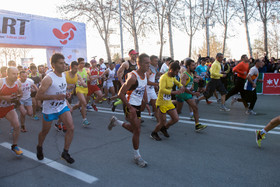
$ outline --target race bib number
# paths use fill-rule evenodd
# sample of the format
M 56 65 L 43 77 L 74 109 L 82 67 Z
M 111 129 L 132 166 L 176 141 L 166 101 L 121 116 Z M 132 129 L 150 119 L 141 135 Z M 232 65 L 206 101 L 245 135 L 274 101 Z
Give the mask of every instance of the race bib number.
M 61 101 L 53 101 L 50 103 L 50 107 L 54 109 L 59 107 L 59 106 L 63 105 L 65 101 L 63 100 L 59 100 Z
M 142 98 L 144 94 L 145 89 L 137 89 L 136 91 L 135 89 L 135 94 L 137 97 L 141 97 Z
M 163 94 L 163 100 L 171 100 L 171 95 L 169 95 Z
M 2 100 L 0 103 L 0 107 L 7 107 L 12 105 L 7 101 L 6 100 Z

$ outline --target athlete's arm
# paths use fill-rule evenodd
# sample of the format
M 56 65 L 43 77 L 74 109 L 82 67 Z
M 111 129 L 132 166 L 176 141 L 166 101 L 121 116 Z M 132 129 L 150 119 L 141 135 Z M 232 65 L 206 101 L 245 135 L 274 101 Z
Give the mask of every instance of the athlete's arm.
M 123 63 L 122 63 L 120 67 L 117 72 L 117 76 L 119 81 L 120 81 L 121 85 L 125 84 L 124 83 L 122 78 L 124 74 L 124 72 L 127 68 L 128 70 L 129 65 L 127 61 Z
M 129 75 L 126 81 L 122 86 L 119 91 L 118 95 L 119 97 L 127 107 L 130 110 L 132 108 L 128 101 L 127 100 L 125 96 L 127 92 L 131 87 L 131 86 L 135 84 L 137 80 L 136 76 L 132 74 L 129 74 Z
M 18 92 L 17 99 L 19 99 L 23 96 L 22 87 L 21 89 L 22 85 L 21 82 L 18 80 L 17 79 L 18 85 Z
M 77 73 L 78 81 L 78 85 L 80 86 L 87 87 L 86 83 L 83 81 L 82 77 L 78 74 Z
M 52 84 L 52 79 L 48 76 L 46 76 L 42 81 L 40 88 L 39 88 L 37 93 L 36 95 L 36 99 L 39 100 L 63 100 L 67 97 L 66 96 L 65 94 L 53 95 L 46 95 L 45 93 L 47 90 Z
M 147 85 L 156 86 L 158 86 L 158 83 L 149 81 L 149 78 L 152 73 L 150 69 L 149 69 L 146 74 L 147 76 Z

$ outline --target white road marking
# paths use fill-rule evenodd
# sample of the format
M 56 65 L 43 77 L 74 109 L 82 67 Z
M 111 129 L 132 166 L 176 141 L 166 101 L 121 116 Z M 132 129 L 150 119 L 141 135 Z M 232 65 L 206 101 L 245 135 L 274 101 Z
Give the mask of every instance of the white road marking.
M 208 126 L 222 128 L 238 130 L 246 131 L 255 132 L 256 129 L 247 127 L 255 127 L 258 129 L 264 128 L 265 126 L 263 125 L 249 124 L 234 122 L 224 121 L 212 120 L 204 119 L 200 119 L 200 121 L 205 121 L 207 122 L 202 124 Z M 108 108 L 98 107 L 98 112 L 111 114 L 120 115 L 124 115 L 123 112 L 117 112 L 116 111 L 120 111 L 122 110 L 118 110 L 114 111 L 116 112 L 109 111 L 107 110 L 111 108 Z M 186 117 L 181 117 L 180 115 L 179 119 L 180 118 L 179 122 L 181 123 L 190 124 L 194 125 L 194 121 L 189 121 L 190 118 Z M 152 117 L 148 115 L 142 115 L 145 114 L 149 114 L 145 112 L 142 112 L 141 115 L 142 118 L 151 119 Z M 274 131 L 279 129 L 280 129 L 280 128 L 276 128 L 272 131 L 269 131 L 270 134 L 275 134 L 280 135 L 280 132 L 278 131 Z M 213 122 L 211 123 L 206 123 L 208 122 Z M 222 124 L 226 124 L 227 125 L 222 125 Z M 236 127 L 238 126 L 242 126 L 240 127 Z M 168 116 L 167 119 L 169 119 Z M 99 110 L 102 109 L 104 110 Z M 234 126 L 235 124 L 236 126 Z M 214 123 L 216 124 L 213 124 Z M 217 124 L 218 123 L 220 124 Z
M 21 149 L 23 152 L 23 156 L 25 156 L 40 163 L 44 164 L 52 168 L 62 172 L 66 174 L 76 178 L 90 184 L 98 180 L 99 179 L 95 177 L 87 174 L 83 172 L 69 167 L 52 160 L 47 158 L 44 158 L 42 161 L 38 160 L 36 154 L 22 148 Z M 11 147 L 11 144 L 7 142 L 4 142 L 0 144 L 0 145 L 8 149 L 12 148 Z

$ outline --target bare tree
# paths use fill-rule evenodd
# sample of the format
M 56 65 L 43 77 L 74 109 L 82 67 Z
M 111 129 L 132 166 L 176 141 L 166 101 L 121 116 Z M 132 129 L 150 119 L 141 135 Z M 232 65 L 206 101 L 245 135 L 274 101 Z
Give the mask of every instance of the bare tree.
M 152 13 L 155 13 L 156 17 L 156 22 L 158 29 L 160 39 L 159 44 L 160 44 L 159 59 L 162 59 L 162 56 L 163 46 L 165 42 L 164 39 L 164 28 L 166 21 L 166 14 L 167 0 L 150 0 L 149 3 L 151 5 L 152 9 Z
M 140 1 L 136 0 L 122 0 L 121 4 L 122 18 L 123 22 L 124 20 L 124 26 L 133 37 L 134 38 L 134 42 L 135 50 L 139 52 L 138 36 L 142 33 L 143 34 L 145 29 L 147 28 L 149 21 L 150 21 L 148 15 L 147 17 L 148 9 L 148 2 L 144 1 L 145 0 Z
M 202 12 L 199 7 L 198 1 L 196 0 L 185 0 L 181 3 L 183 3 L 182 8 L 182 12 L 181 14 L 181 10 L 178 15 L 180 17 L 178 18 L 179 22 L 180 23 L 176 24 L 177 28 L 186 32 L 189 37 L 189 52 L 188 57 L 191 57 L 192 51 L 192 44 L 193 38 L 201 23 L 202 17 Z
M 204 23 L 203 25 L 205 26 L 206 40 L 207 52 L 207 56 L 210 56 L 210 49 L 209 36 L 210 38 L 209 33 L 209 21 L 213 13 L 214 8 L 216 1 L 217 0 L 201 0 L 201 5 L 200 5 L 202 10 L 202 14 L 204 19 Z
M 176 6 L 179 0 L 167 0 L 167 9 L 166 13 L 168 25 L 168 32 L 169 38 L 170 54 L 171 58 L 174 58 L 173 39 L 172 30 L 172 20 L 174 17 L 172 16 L 173 12 L 176 8 Z
M 279 1 L 263 0 L 256 0 L 258 9 L 259 11 L 260 18 L 263 24 L 264 34 L 264 49 L 267 55 L 268 53 L 268 44 L 267 27 L 268 26 L 267 24 L 269 20 L 273 18 L 274 14 L 277 14 L 276 9 L 277 11 L 277 4 L 279 7 Z
M 235 12 L 233 9 L 233 4 L 236 2 L 233 0 L 218 0 L 217 5 L 216 11 L 214 12 L 216 16 L 217 20 L 224 28 L 223 48 L 223 55 L 225 52 L 226 43 L 228 28 L 229 22 L 231 21 L 235 14 Z
M 93 25 L 98 31 L 100 36 L 104 42 L 105 47 L 106 49 L 108 62 L 111 62 L 111 54 L 109 46 L 109 38 L 111 33 L 112 35 L 111 23 L 114 18 L 115 14 L 117 10 L 117 2 L 116 4 L 114 0 L 104 0 L 106 1 L 100 0 L 69 0 L 67 4 L 60 6 L 59 9 L 60 10 L 67 15 L 68 15 L 71 20 L 81 19 L 85 18 L 88 22 L 93 24 Z
M 246 34 L 247 43 L 249 56 L 252 57 L 252 50 L 249 31 L 249 26 L 248 26 L 250 19 L 254 16 L 256 8 L 255 1 L 256 0 L 240 0 L 241 3 L 236 3 L 235 6 L 237 14 L 240 19 L 242 23 L 244 23 Z

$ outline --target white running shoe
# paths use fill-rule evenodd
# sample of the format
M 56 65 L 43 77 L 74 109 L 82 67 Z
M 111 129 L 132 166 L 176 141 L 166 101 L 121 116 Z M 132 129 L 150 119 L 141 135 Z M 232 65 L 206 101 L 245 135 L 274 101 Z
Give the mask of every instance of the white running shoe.
M 230 109 L 224 106 L 221 106 L 220 109 L 220 111 L 224 111 L 229 112 L 230 110 Z
M 139 167 L 143 167 L 142 168 L 147 166 L 148 164 L 145 160 L 144 161 L 140 155 L 139 157 L 135 157 L 134 160 L 134 161 Z
M 108 126 L 108 130 L 113 130 L 111 129 L 117 125 L 115 123 L 118 119 L 114 116 L 112 116 L 112 117 Z

